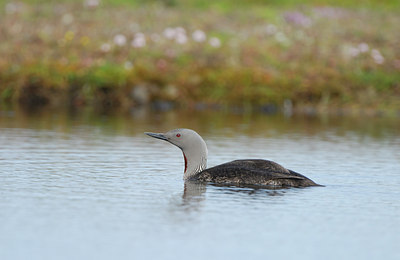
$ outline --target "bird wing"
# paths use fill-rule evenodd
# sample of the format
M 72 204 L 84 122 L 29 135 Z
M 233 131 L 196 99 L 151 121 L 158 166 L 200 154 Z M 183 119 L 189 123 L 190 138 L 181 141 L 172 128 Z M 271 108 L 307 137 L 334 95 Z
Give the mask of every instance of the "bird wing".
M 265 160 L 255 160 L 251 159 L 249 160 L 237 160 L 216 166 L 205 170 L 197 175 L 196 179 L 207 181 L 223 180 L 236 179 L 245 181 L 245 180 L 250 178 L 253 179 L 273 180 L 274 179 L 290 179 L 303 180 L 307 178 L 302 175 L 295 172 L 291 171 L 276 163 L 271 161 Z

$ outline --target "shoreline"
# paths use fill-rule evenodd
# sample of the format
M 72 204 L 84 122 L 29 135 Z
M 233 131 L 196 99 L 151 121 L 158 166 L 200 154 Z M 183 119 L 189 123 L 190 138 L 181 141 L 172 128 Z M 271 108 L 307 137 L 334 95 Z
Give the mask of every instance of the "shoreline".
M 1 18 L 0 28 L 5 40 L 0 45 L 0 104 L 33 107 L 48 106 L 59 106 L 75 108 L 88 107 L 116 110 L 128 110 L 137 106 L 158 106 L 191 108 L 196 107 L 237 107 L 237 110 L 273 112 L 277 110 L 307 114 L 324 113 L 343 114 L 354 113 L 377 114 L 397 114 L 400 109 L 400 54 L 398 46 L 398 26 L 400 19 L 396 12 L 382 9 L 303 5 L 298 7 L 261 6 L 249 5 L 239 13 L 233 8 L 222 11 L 191 8 L 169 8 L 162 5 L 148 5 L 127 7 L 118 5 L 108 6 L 82 7 L 78 2 L 53 5 L 49 3 L 34 5 L 23 2 L 17 4 L 10 2 Z M 116 18 L 108 22 L 100 17 L 111 16 Z
M 280 115 L 287 118 L 296 117 L 342 117 L 349 118 L 353 117 L 370 118 L 400 118 L 400 109 L 393 109 L 375 108 L 364 106 L 329 106 L 323 105 L 301 104 L 294 106 L 285 104 L 277 105 L 273 104 L 255 105 L 236 105 L 228 104 L 226 105 L 206 103 L 196 103 L 189 105 L 179 104 L 169 101 L 159 100 L 145 104 L 110 108 L 111 107 L 84 105 L 74 106 L 69 106 L 62 103 L 56 105 L 52 104 L 29 105 L 13 104 L 4 104 L 0 103 L 0 112 L 4 114 L 11 113 L 18 111 L 27 114 L 32 114 L 41 113 L 45 111 L 65 112 L 78 113 L 90 111 L 90 113 L 100 115 L 133 114 L 137 114 L 153 112 L 159 113 L 178 112 L 176 113 L 184 112 L 205 113 L 213 112 L 230 114 L 235 115 L 253 115 L 262 114 L 271 116 Z

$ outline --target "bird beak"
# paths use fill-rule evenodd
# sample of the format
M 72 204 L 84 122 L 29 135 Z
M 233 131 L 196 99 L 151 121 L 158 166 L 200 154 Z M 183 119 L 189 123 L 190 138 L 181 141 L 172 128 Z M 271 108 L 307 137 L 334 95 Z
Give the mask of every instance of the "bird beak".
M 151 137 L 152 137 L 163 140 L 168 141 L 168 140 L 165 136 L 165 135 L 161 133 L 157 133 L 145 132 L 145 134 Z

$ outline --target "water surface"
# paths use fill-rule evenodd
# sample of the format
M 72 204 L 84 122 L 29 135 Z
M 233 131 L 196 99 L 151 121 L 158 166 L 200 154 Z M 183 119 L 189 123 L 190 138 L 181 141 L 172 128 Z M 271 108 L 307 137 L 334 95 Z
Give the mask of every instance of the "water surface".
M 45 113 L 29 115 L 12 111 L 2 111 L 0 118 L 0 259 L 183 259 L 249 259 L 253 258 L 306 259 L 399 259 L 400 227 L 400 126 L 397 119 L 370 118 L 286 118 L 279 116 L 255 115 L 236 115 L 213 112 L 190 113 L 180 112 L 155 112 L 100 116 L 82 113 Z M 259 158 L 270 159 L 305 175 L 326 187 L 298 188 L 274 190 L 189 184 L 183 183 L 183 159 L 179 149 L 167 143 L 145 136 L 144 131 L 166 131 L 178 127 L 188 127 L 196 130 L 205 138 L 209 151 L 209 166 L 241 158 Z

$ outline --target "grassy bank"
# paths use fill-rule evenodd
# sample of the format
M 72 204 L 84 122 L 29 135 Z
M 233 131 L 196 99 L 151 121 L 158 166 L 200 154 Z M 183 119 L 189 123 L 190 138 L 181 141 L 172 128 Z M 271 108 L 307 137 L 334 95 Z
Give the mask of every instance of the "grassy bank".
M 104 108 L 128 108 L 139 105 L 153 104 L 161 101 L 187 107 L 214 105 L 257 106 L 280 106 L 289 100 L 296 107 L 310 106 L 325 109 L 338 107 L 395 111 L 400 109 L 400 40 L 398 6 L 397 1 L 387 1 L 379 5 L 377 1 L 366 1 L 363 7 L 343 2 L 339 7 L 326 6 L 329 1 L 311 1 L 306 5 L 297 5 L 294 0 L 268 4 L 254 0 L 247 5 L 239 4 L 235 5 L 222 1 L 217 5 L 201 5 L 202 1 L 156 1 L 144 5 L 139 1 L 129 4 L 122 0 L 113 4 L 94 1 L 62 1 L 52 5 L 50 1 L 24 2 L 1 2 L 4 8 L 0 20 L 0 32 L 2 40 L 0 44 L 0 102 L 18 104 L 30 107 L 47 104 L 76 107 L 85 106 L 96 106 Z

